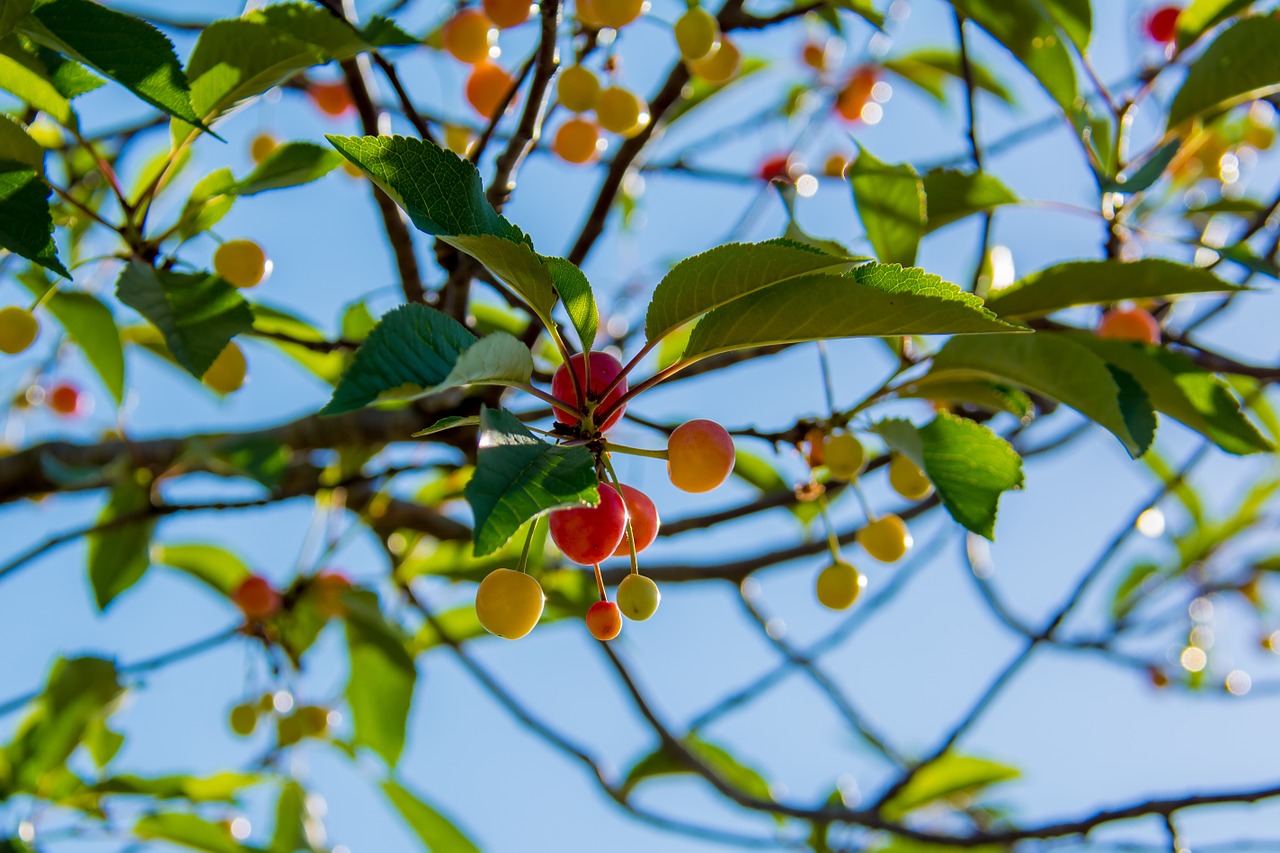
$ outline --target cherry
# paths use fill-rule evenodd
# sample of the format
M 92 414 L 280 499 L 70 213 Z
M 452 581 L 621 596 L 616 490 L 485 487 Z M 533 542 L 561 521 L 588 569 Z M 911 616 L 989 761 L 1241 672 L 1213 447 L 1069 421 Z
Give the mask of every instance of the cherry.
M 599 489 L 599 502 L 596 506 L 574 507 L 553 510 L 549 515 L 550 534 L 553 541 L 569 560 L 584 565 L 593 565 L 601 562 L 614 554 L 624 537 L 627 520 L 627 508 L 618 491 L 611 487 L 603 486 Z
M 653 616 L 660 603 L 660 591 L 656 583 L 651 579 L 632 572 L 619 584 L 616 595 L 618 609 L 628 618 L 634 621 L 644 621 Z
M 602 26 L 617 29 L 623 27 L 637 19 L 641 15 L 644 5 L 644 0 L 592 0 L 591 9 L 594 17 Z
M 299 708 L 293 715 L 298 719 L 302 736 L 307 737 L 323 737 L 327 735 L 329 727 L 328 723 L 329 711 L 324 707 L 310 705 Z
M 0 351 L 12 355 L 25 351 L 35 340 L 39 332 L 39 323 L 31 312 L 17 306 L 6 306 L 0 310 Z
M 447 124 L 444 127 L 444 138 L 445 148 L 457 154 L 461 157 L 465 157 L 469 155 L 473 142 L 472 132 L 467 128 L 459 125 Z
M 903 520 L 898 515 L 890 514 L 871 521 L 856 533 L 856 540 L 870 556 L 882 562 L 894 562 L 902 558 L 912 547 L 913 539 Z
M 271 135 L 267 133 L 260 133 L 252 139 L 250 147 L 250 154 L 252 161 L 256 164 L 262 163 L 278 146 L 277 140 Z
M 770 182 L 776 180 L 790 182 L 789 168 L 789 156 L 785 154 L 778 154 L 765 159 L 761 164 L 756 175 L 763 181 Z
M 879 76 L 876 66 L 864 65 L 854 70 L 837 96 L 835 111 L 846 121 L 855 122 L 860 120 L 863 108 L 870 101 L 873 88 Z
M 724 427 L 713 421 L 702 419 L 695 419 L 682 424 L 673 431 L 668 440 L 668 472 L 673 485 L 684 491 L 697 493 L 713 490 L 726 480 L 733 469 L 736 456 L 732 438 Z
M 351 110 L 354 106 L 349 89 L 344 81 L 321 82 L 313 81 L 307 84 L 307 93 L 313 102 L 321 112 L 333 117 L 339 117 Z
M 1127 309 L 1111 309 L 1104 314 L 1096 330 L 1096 334 L 1100 338 L 1140 342 L 1151 345 L 1159 345 L 1161 338 L 1161 330 L 1158 322 L 1151 313 L 1141 308 L 1134 307 Z
M 489 573 L 478 586 L 475 602 L 476 614 L 482 626 L 490 633 L 508 640 L 520 639 L 529 633 L 540 619 L 546 598 L 536 579 L 524 572 L 502 568 Z
M 601 86 L 597 77 L 592 71 L 580 65 L 573 65 L 561 72 L 557 82 L 557 96 L 561 105 L 572 112 L 581 113 L 594 109 L 600 98 Z
M 599 152 L 599 128 L 593 123 L 583 118 L 577 117 L 569 120 L 560 126 L 555 135 L 551 148 L 561 159 L 574 164 L 585 164 L 596 159 Z
M 618 607 L 615 603 L 607 601 L 598 601 L 590 607 L 586 616 L 586 623 L 592 636 L 601 641 L 608 641 L 618 637 L 622 627 L 622 616 Z
M 674 34 L 682 59 L 687 62 L 705 59 L 717 49 L 720 38 L 720 27 L 715 16 L 699 5 L 689 9 L 677 19 L 674 25 Z
M 249 620 L 260 621 L 269 618 L 279 612 L 282 604 L 281 597 L 266 578 L 256 575 L 252 575 L 247 578 L 233 591 L 232 600 Z
M 241 736 L 250 736 L 256 728 L 258 717 L 258 709 L 252 704 L 244 703 L 234 706 L 229 713 L 229 725 L 234 733 Z
M 722 36 L 719 47 L 704 58 L 686 63 L 691 73 L 712 84 L 725 84 L 737 74 L 741 66 L 741 55 L 739 50 L 726 36 Z
M 46 398 L 49 408 L 57 414 L 66 417 L 73 417 L 81 413 L 82 396 L 78 388 L 72 384 L 63 382 L 58 384 L 51 388 Z
M 839 178 L 844 178 L 850 163 L 849 159 L 841 153 L 832 153 L 826 160 L 824 164 L 824 174 L 830 177 Z
M 595 7 L 595 0 L 576 0 L 576 14 L 579 21 L 585 28 L 596 29 L 604 28 L 605 24 L 600 19 Z
M 493 38 L 493 23 L 485 13 L 476 9 L 463 9 L 453 16 L 444 26 L 441 34 L 443 47 L 452 56 L 462 62 L 474 65 L 488 60 Z
M 801 54 L 801 59 L 804 64 L 816 71 L 821 72 L 825 70 L 826 66 L 826 50 L 824 46 L 816 42 L 809 41 L 804 44 Z
M 816 583 L 816 595 L 822 605 L 833 610 L 843 610 L 848 608 L 855 602 L 866 583 L 865 577 L 850 563 L 837 559 L 819 573 Z
M 529 0 L 482 0 L 482 7 L 485 13 L 496 26 L 502 29 L 510 28 L 524 23 L 530 16 L 531 8 Z
M 262 282 L 269 272 L 269 262 L 263 248 L 254 241 L 246 239 L 235 239 L 223 242 L 215 251 L 213 260 L 215 272 L 234 286 L 243 289 L 255 287 Z
M 866 454 L 862 445 L 854 435 L 846 432 L 829 434 L 825 439 L 823 457 L 832 477 L 839 480 L 854 481 L 864 469 L 866 464 Z
M 1145 20 L 1145 33 L 1152 41 L 1162 44 L 1167 44 L 1175 41 L 1177 20 L 1181 11 L 1177 6 L 1167 5 L 1157 9 L 1147 16 Z
M 353 587 L 350 581 L 343 573 L 332 571 L 319 573 L 312 581 L 311 590 L 316 611 L 326 619 L 345 617 L 346 609 L 342 596 Z
M 231 340 L 206 371 L 202 378 L 205 385 L 220 394 L 226 395 L 234 392 L 244 385 L 247 374 L 247 364 L 242 350 L 235 342 Z
M 277 719 L 277 743 L 279 747 L 285 747 L 298 743 L 304 735 L 301 721 L 297 715 L 284 716 Z
M 660 520 L 656 507 L 651 499 L 641 491 L 629 485 L 620 484 L 619 489 L 625 505 L 631 526 L 637 553 L 641 552 L 655 541 L 660 524 Z M 630 556 L 630 545 L 625 533 L 613 556 Z
M 626 137 L 631 137 L 637 134 L 647 126 L 650 120 L 647 104 L 632 92 L 619 87 L 611 87 L 601 92 L 595 108 L 597 119 L 602 128 Z
M 569 363 L 590 403 L 595 401 L 597 410 L 609 407 L 627 392 L 627 383 L 625 377 L 602 400 L 597 398 L 622 372 L 622 364 L 612 355 L 602 352 L 590 352 L 590 379 L 584 377 L 584 354 L 571 355 Z M 552 396 L 578 408 L 574 384 L 566 364 L 562 364 L 553 374 L 551 386 Z M 621 418 L 625 409 L 624 405 L 611 412 L 603 423 L 596 427 L 601 432 L 608 430 Z M 579 418 L 556 407 L 555 416 L 557 421 L 573 427 L 579 423 Z
M 479 114 L 487 119 L 492 119 L 498 111 L 515 81 L 508 72 L 498 65 L 485 61 L 475 65 L 465 84 L 465 95 L 468 102 Z
M 889 481 L 892 487 L 904 498 L 914 501 L 919 501 L 929 497 L 934 491 L 934 487 L 923 471 L 909 458 L 900 454 L 892 454 L 889 465 Z

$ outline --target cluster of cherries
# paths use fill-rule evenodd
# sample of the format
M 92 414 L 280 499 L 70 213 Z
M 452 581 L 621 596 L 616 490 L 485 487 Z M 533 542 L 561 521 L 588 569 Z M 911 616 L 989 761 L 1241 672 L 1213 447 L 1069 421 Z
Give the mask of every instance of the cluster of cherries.
M 651 545 L 658 534 L 660 519 L 653 501 L 637 488 L 603 477 L 599 485 L 599 502 L 594 506 L 562 508 L 548 514 L 551 540 L 569 561 L 594 567 L 600 600 L 590 607 L 585 617 L 589 630 L 598 640 L 611 640 L 620 633 L 624 616 L 637 622 L 650 618 L 657 610 L 661 595 L 655 581 L 640 574 L 635 555 Z M 554 408 L 557 422 L 596 449 L 598 469 L 611 473 L 602 434 L 616 424 L 625 410 L 626 379 L 622 363 L 606 352 L 574 355 L 552 375 L 551 395 L 573 409 Z M 731 436 L 719 423 L 699 418 L 680 425 L 669 435 L 666 452 L 668 474 L 674 486 L 688 492 L 708 492 L 725 481 L 734 468 L 735 450 Z M 521 564 L 520 570 L 498 569 L 486 576 L 477 590 L 475 607 L 480 624 L 491 633 L 510 640 L 527 635 L 541 618 L 545 597 L 539 584 Z M 609 601 L 598 564 L 614 556 L 632 558 L 632 572 L 618 585 L 615 602 Z

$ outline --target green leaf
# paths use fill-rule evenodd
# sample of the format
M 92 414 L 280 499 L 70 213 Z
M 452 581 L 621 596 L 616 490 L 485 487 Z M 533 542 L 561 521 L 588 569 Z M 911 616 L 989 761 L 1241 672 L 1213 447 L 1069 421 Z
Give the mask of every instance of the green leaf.
M 207 777 L 196 777 L 184 775 L 170 775 L 155 777 L 142 777 L 127 774 L 109 777 L 93 785 L 93 791 L 109 795 L 131 795 L 162 799 L 183 799 L 194 803 L 213 802 L 234 802 L 241 791 L 262 781 L 261 777 L 250 773 L 223 772 Z
M 275 812 L 275 826 L 271 841 L 267 848 L 270 853 L 295 853 L 300 850 L 310 851 L 312 849 L 306 837 L 305 822 L 307 817 L 306 802 L 306 791 L 294 780 L 290 779 L 281 785 Z
M 1161 298 L 1182 294 L 1238 291 L 1237 286 L 1217 277 L 1207 270 L 1156 258 L 1148 258 L 1131 262 L 1104 260 L 1066 262 L 1038 271 L 990 295 L 986 301 L 987 307 L 1001 316 L 1016 318 L 1038 316 L 1076 305 L 1114 302 L 1123 300 Z
M 1112 595 L 1111 610 L 1112 618 L 1117 620 L 1128 614 L 1140 600 L 1143 589 L 1147 582 L 1160 574 L 1159 567 L 1149 562 L 1141 562 L 1134 565 L 1118 584 Z
M 1210 29 L 1233 15 L 1243 12 L 1252 4 L 1253 0 L 1192 0 L 1178 15 L 1176 21 L 1177 46 L 1181 50 L 1188 46 Z
M 516 338 L 504 332 L 495 332 L 477 341 L 460 355 L 450 372 L 438 385 L 426 390 L 431 394 L 453 387 L 481 384 L 499 385 L 524 384 L 529 382 L 534 368 L 532 356 L 528 348 Z
M 235 288 L 219 277 L 208 273 L 182 273 L 156 269 L 139 261 L 132 261 L 122 272 L 117 284 L 117 295 L 123 303 L 139 312 L 161 332 L 174 359 L 193 376 L 200 378 L 235 335 L 248 331 L 253 327 L 253 314 L 247 303 Z
M 949 379 L 927 375 L 896 390 L 896 395 L 901 398 L 934 400 L 942 402 L 967 404 L 991 410 L 1008 412 L 1021 419 L 1029 417 L 1033 411 L 1032 401 L 1025 393 L 1009 385 L 976 379 Z
M 742 763 L 725 748 L 691 735 L 683 739 L 683 746 L 702 763 L 708 767 L 733 788 L 750 797 L 768 802 L 773 800 L 768 782 L 759 771 Z M 621 787 L 622 794 L 628 794 L 641 782 L 651 778 L 695 772 L 687 767 L 679 756 L 661 747 L 637 761 L 626 774 Z
M 699 316 L 756 292 L 807 274 L 845 268 L 852 262 L 852 258 L 829 255 L 784 239 L 753 244 L 733 243 L 723 245 L 684 260 L 674 266 L 656 287 L 646 315 L 646 337 L 651 344 Z
M 15 29 L 21 20 L 30 13 L 35 0 L 6 0 L 0 7 L 0 38 L 8 37 Z
M 1068 405 L 1114 434 L 1134 458 L 1143 454 L 1153 439 L 1154 416 L 1150 403 L 1134 379 L 1109 365 L 1089 349 L 1060 335 L 1034 334 L 1030 335 L 981 335 L 957 337 L 948 342 L 934 358 L 932 373 L 936 377 L 957 378 L 985 377 L 1010 382 Z
M 741 66 L 737 75 L 725 83 L 714 83 L 695 76 L 688 82 L 683 90 L 681 99 L 671 108 L 663 119 L 668 126 L 678 119 L 683 118 L 696 108 L 728 89 L 733 88 L 746 79 L 768 68 L 769 62 L 759 57 L 745 56 L 742 60 Z
M 1090 0 L 1038 0 L 1045 10 L 1083 55 L 1091 39 L 1092 19 Z
M 550 313 L 557 297 L 551 273 L 544 259 L 535 252 L 527 236 L 495 211 L 485 196 L 483 181 L 474 165 L 435 145 L 420 139 L 396 136 L 344 137 L 326 136 L 333 146 L 355 164 L 404 209 L 415 226 L 477 259 L 527 303 L 548 328 L 554 325 Z
M 598 501 L 598 481 L 591 453 L 584 446 L 563 447 L 550 444 L 537 438 L 511 413 L 484 407 L 481 412 L 481 427 L 476 470 L 464 493 L 475 517 L 473 535 L 476 556 L 484 556 L 502 547 L 525 522 L 551 509 L 578 504 L 595 505 Z
M 553 285 L 568 313 L 578 335 L 581 347 L 584 352 L 592 348 L 598 329 L 599 319 L 597 305 L 589 282 L 586 277 L 576 265 L 565 259 L 557 257 L 542 256 L 549 269 Z
M 794 495 L 795 487 L 788 483 L 768 459 L 740 449 L 736 451 L 732 474 L 757 489 L 763 494 L 784 494 Z M 788 509 L 801 523 L 807 525 L 821 514 L 821 506 L 817 501 L 789 502 Z
M 375 400 L 379 394 L 408 385 L 423 389 L 439 385 L 449 376 L 462 353 L 476 343 L 476 337 L 461 324 L 439 311 L 420 304 L 408 304 L 388 312 L 361 346 L 321 414 L 335 414 L 360 408 Z
M 1133 376 L 1143 388 L 1156 410 L 1171 417 L 1208 438 L 1227 453 L 1242 455 L 1275 449 L 1241 412 L 1239 401 L 1221 379 L 1203 370 L 1184 355 L 1158 347 L 1123 341 L 1101 339 L 1087 333 L 1072 333 L 1071 339 L 1093 351 L 1102 358 Z
M 1072 57 L 1059 33 L 1057 23 L 1036 0 L 950 0 L 951 4 L 963 15 L 981 27 L 1015 56 L 1036 78 L 1058 105 L 1069 112 L 1076 98 L 1076 84 Z
M 884 164 L 864 149 L 847 169 L 858 214 L 877 258 L 883 263 L 899 263 L 908 267 L 914 263 L 920 239 L 925 232 L 926 202 L 924 183 L 909 163 Z
M 107 505 L 98 518 L 99 525 L 129 516 L 138 516 L 136 520 L 121 523 L 87 537 L 88 571 L 98 609 L 103 610 L 119 595 L 140 580 L 150 563 L 149 551 L 151 538 L 155 525 L 155 517 L 148 512 L 151 506 L 149 488 L 138 484 L 131 479 L 121 479 L 113 489 Z
M 453 428 L 479 426 L 480 422 L 479 416 L 449 416 L 439 420 L 430 426 L 412 434 L 413 437 L 420 437 L 430 435 Z
M 787 281 L 719 308 L 704 317 L 694 329 L 683 358 L 694 359 L 733 349 L 843 337 L 938 334 L 966 334 L 1023 330 L 1000 320 L 984 308 L 980 299 L 921 269 L 871 263 L 859 267 L 844 275 L 811 275 Z
M 895 838 L 883 846 L 868 849 L 868 853 L 954 853 L 954 846 L 900 838 Z M 970 853 L 1006 853 L 1007 848 L 997 844 L 982 844 L 964 848 Z
M 223 595 L 230 597 L 239 586 L 252 573 L 249 567 L 239 556 L 220 546 L 209 544 L 192 543 L 186 544 L 156 545 L 151 552 L 151 560 L 156 564 L 168 566 L 183 572 L 202 582 Z
M 994 176 L 983 172 L 969 173 L 947 169 L 931 170 L 922 177 L 927 205 L 927 221 L 925 232 L 931 232 L 971 215 L 987 211 L 1001 205 L 1017 204 L 1019 199 Z
M 296 340 L 321 343 L 327 340 L 325 335 L 308 322 L 287 311 L 259 303 L 252 303 L 255 332 L 282 334 Z M 266 341 L 276 347 L 313 374 L 331 386 L 337 382 L 346 366 L 346 356 L 339 350 L 324 352 L 299 344 L 267 337 Z
M 369 48 L 358 29 L 319 4 L 295 1 L 275 3 L 245 14 L 244 19 L 261 22 L 290 35 L 317 48 L 326 57 L 332 59 L 347 59 Z
M 60 91 L 39 59 L 21 47 L 16 38 L 9 38 L 0 43 L 0 87 L 34 108 L 42 111 L 61 124 L 75 126 L 75 118 L 69 99 Z
M 963 81 L 963 71 L 958 52 L 953 50 L 928 48 L 888 59 L 882 63 L 883 67 L 915 85 L 941 102 L 946 102 L 946 81 Z M 1006 103 L 1014 103 L 1013 95 L 990 71 L 970 56 L 970 69 L 975 88 L 989 92 Z
M 214 21 L 202 30 L 187 61 L 186 74 L 191 83 L 191 99 L 195 114 L 205 121 L 210 121 L 243 100 L 259 94 L 284 81 L 300 70 L 320 63 L 325 59 L 316 48 L 288 33 L 260 21 L 240 19 Z M 179 125 L 174 128 L 175 139 L 182 140 L 191 130 Z
M 343 158 L 336 152 L 312 143 L 302 142 L 289 142 L 278 146 L 247 176 L 235 184 L 233 191 L 236 195 L 248 196 L 271 190 L 296 186 L 316 180 L 327 174 L 339 165 Z
M 137 18 L 113 10 L 91 0 L 47 0 L 18 29 L 34 41 L 88 66 L 129 89 L 134 95 L 172 116 L 194 124 L 200 123 L 193 109 L 188 84 L 170 41 L 158 30 Z
M 1169 107 L 1167 127 L 1173 129 L 1192 119 L 1221 111 L 1235 104 L 1260 97 L 1280 89 L 1280 51 L 1275 49 L 1280 40 L 1280 20 L 1270 15 L 1243 18 L 1219 35 L 1191 65 L 1182 86 Z
M 51 191 L 36 171 L 16 163 L 0 163 L 0 246 L 70 280 L 71 276 L 59 261 L 53 237 L 53 224 L 48 201 Z
M 480 848 L 451 820 L 416 794 L 394 781 L 388 780 L 382 784 L 383 791 L 404 820 L 431 853 L 480 853 Z
M 36 54 L 47 70 L 49 80 L 58 92 L 65 98 L 70 100 L 98 89 L 105 85 L 105 81 L 95 75 L 79 62 L 66 58 L 54 51 L 38 45 L 33 45 Z
M 379 608 L 376 595 L 366 591 L 348 593 L 343 599 L 347 605 L 346 630 L 351 670 L 345 694 L 354 720 L 354 744 L 375 750 L 391 767 L 395 765 L 403 751 L 408 719 L 416 678 L 416 669 L 400 631 L 387 622 Z
M 254 853 L 255 849 L 236 842 L 226 827 L 191 813 L 159 813 L 144 816 L 133 826 L 133 834 L 144 839 L 154 839 L 209 853 Z
M 920 770 L 909 783 L 883 806 L 882 813 L 887 820 L 896 820 L 917 809 L 935 802 L 962 794 L 971 794 L 997 783 L 1018 778 L 1021 774 L 1015 768 L 984 759 L 968 756 L 947 754 Z
M 999 499 L 1003 492 L 1021 487 L 1023 483 L 1021 458 L 1009 443 L 986 427 L 973 421 L 943 413 L 924 426 L 917 428 L 905 421 L 882 422 L 876 429 L 896 451 L 908 457 L 927 474 L 944 506 L 954 519 L 967 529 L 989 539 L 993 539 Z M 900 436 L 904 430 L 915 433 L 914 440 L 904 441 Z
M 117 403 L 123 400 L 125 365 L 119 330 L 110 309 L 94 296 L 86 292 L 59 290 L 44 300 L 42 304 L 54 316 L 80 348 L 87 360 L 101 378 L 105 386 Z M 44 274 L 35 268 L 17 277 L 36 297 L 42 297 L 51 286 Z
M 7 115 L 0 115 L 0 161 L 20 164 L 30 167 L 38 172 L 43 173 L 44 149 L 30 137 L 20 125 Z
M 1181 149 L 1182 140 L 1176 138 L 1155 151 L 1135 170 L 1127 170 L 1119 174 L 1112 180 L 1105 180 L 1101 182 L 1100 188 L 1102 192 L 1115 192 L 1136 193 L 1146 191 L 1160 178 Z

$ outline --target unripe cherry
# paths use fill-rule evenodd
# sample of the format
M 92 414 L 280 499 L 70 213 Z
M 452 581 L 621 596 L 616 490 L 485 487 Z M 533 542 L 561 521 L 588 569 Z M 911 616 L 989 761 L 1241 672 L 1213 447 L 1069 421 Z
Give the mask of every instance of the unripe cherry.
M 836 479 L 846 481 L 854 481 L 864 469 L 866 464 L 866 453 L 861 443 L 852 433 L 838 432 L 827 436 L 824 442 L 823 456 L 831 476 Z
M 668 473 L 673 484 L 681 490 L 696 493 L 710 491 L 725 481 L 734 468 L 736 453 L 732 438 L 724 427 L 713 421 L 702 419 L 696 419 L 682 424 L 673 431 L 668 440 Z
M 601 641 L 608 641 L 618 637 L 622 627 L 622 615 L 617 605 L 608 601 L 598 601 L 590 607 L 586 616 L 586 623 L 592 636 Z
M 548 518 L 551 538 L 568 560 L 584 565 L 592 565 L 602 562 L 614 554 L 624 537 L 627 518 L 626 506 L 618 492 L 611 487 L 602 485 L 599 490 L 600 501 L 596 506 L 575 507 L 553 510 Z
M 651 579 L 632 572 L 619 585 L 616 593 L 617 605 L 622 614 L 633 621 L 644 621 L 653 616 L 659 606 L 661 595 L 657 584 Z
M 727 36 L 722 36 L 718 48 L 702 59 L 687 62 L 688 69 L 694 75 L 712 84 L 723 84 L 731 80 L 738 72 L 741 66 L 741 53 Z
M 903 497 L 909 500 L 919 501 L 929 497 L 934 491 L 934 486 L 922 470 L 909 458 L 900 454 L 893 454 L 889 464 L 889 481 L 891 486 Z
M 30 347 L 39 334 L 39 323 L 31 312 L 17 306 L 6 306 L 0 310 L 0 351 L 12 355 L 20 353 Z
M 720 28 L 717 18 L 700 5 L 689 9 L 678 18 L 674 25 L 674 34 L 682 58 L 686 61 L 695 61 L 703 59 L 713 53 L 718 48 L 720 37 Z
M 462 62 L 473 65 L 487 60 L 493 37 L 493 24 L 485 13 L 476 9 L 463 9 L 454 15 L 444 26 L 441 33 L 443 48 L 452 56 Z
M 636 552 L 640 553 L 655 541 L 660 525 L 659 514 L 653 501 L 641 491 L 629 485 L 621 484 L 619 489 L 625 505 L 632 530 Z M 622 540 L 615 551 L 613 556 L 630 556 L 630 544 L 624 530 Z
M 882 562 L 894 562 L 900 559 L 909 551 L 913 544 L 913 539 L 904 521 L 897 515 L 889 514 L 870 522 L 856 533 L 856 540 L 870 556 Z
M 482 0 L 482 7 L 485 13 L 494 24 L 501 29 L 505 29 L 520 25 L 527 21 L 531 12 L 531 4 L 526 0 Z
M 557 97 L 561 105 L 572 112 L 581 113 L 594 109 L 599 99 L 601 88 L 599 80 L 592 71 L 580 65 L 574 65 L 562 70 L 557 81 Z
M 866 582 L 865 577 L 849 563 L 838 559 L 821 571 L 816 582 L 816 595 L 822 605 L 833 610 L 844 610 L 851 606 L 857 599 Z
M 482 626 L 490 633 L 508 640 L 519 639 L 528 634 L 540 619 L 546 599 L 538 582 L 527 573 L 501 568 L 487 575 L 477 589 L 475 604 L 476 614 Z
M 591 9 L 595 19 L 603 26 L 617 29 L 627 25 L 637 19 L 643 11 L 644 0 L 592 0 Z
M 247 618 L 254 621 L 259 621 L 269 618 L 279 612 L 282 604 L 281 597 L 266 578 L 256 575 L 250 575 L 236 588 L 232 595 L 232 600 Z
M 229 713 L 229 725 L 233 732 L 239 736 L 246 737 L 252 734 L 256 727 L 258 718 L 258 709 L 252 704 L 244 703 L 234 706 Z
M 202 378 L 202 382 L 217 393 L 225 395 L 234 392 L 243 386 L 247 375 L 247 363 L 242 350 L 234 341 L 230 341 L 206 371 Z
M 611 406 L 627 392 L 627 383 L 624 377 L 602 400 L 598 397 L 622 372 L 623 366 L 614 356 L 603 352 L 591 352 L 589 378 L 584 373 L 585 355 L 580 353 L 572 355 L 567 363 L 559 366 L 552 377 L 551 390 L 553 396 L 578 408 L 573 380 L 568 370 L 572 369 L 589 401 L 597 401 L 597 412 Z M 612 412 L 603 423 L 596 424 L 600 432 L 608 431 L 621 417 L 625 410 L 625 403 Z M 578 417 L 555 407 L 555 417 L 558 422 L 575 427 L 579 422 Z
M 244 239 L 234 239 L 223 242 L 216 250 L 213 257 L 214 271 L 220 276 L 237 288 L 251 288 L 261 283 L 270 271 L 267 256 L 261 246 L 252 240 Z
M 271 135 L 267 133 L 260 133 L 252 139 L 250 147 L 250 154 L 252 161 L 256 164 L 261 164 L 278 146 L 277 140 Z
M 1158 322 L 1151 313 L 1141 308 L 1111 309 L 1104 314 L 1096 330 L 1096 334 L 1099 338 L 1132 341 L 1158 346 L 1161 339 L 1161 330 Z
M 617 86 L 605 89 L 601 92 L 595 108 L 597 119 L 601 127 L 611 132 L 627 137 L 635 136 L 648 125 L 650 118 L 647 104 L 632 92 Z

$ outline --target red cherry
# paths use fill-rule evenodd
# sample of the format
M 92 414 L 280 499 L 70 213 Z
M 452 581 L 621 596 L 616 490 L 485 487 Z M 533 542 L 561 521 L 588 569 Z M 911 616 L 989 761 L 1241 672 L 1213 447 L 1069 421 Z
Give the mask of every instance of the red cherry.
M 589 399 L 598 399 L 600 394 L 621 374 L 623 366 L 614 356 L 603 352 L 590 352 L 590 381 L 586 381 L 583 374 L 584 354 L 571 355 L 568 363 L 572 368 Z M 552 395 L 558 399 L 577 406 L 574 385 L 566 365 L 562 364 L 553 375 L 551 386 Z M 611 405 L 627 392 L 627 383 L 624 377 L 617 385 L 597 406 L 597 410 Z M 601 432 L 608 430 L 620 419 L 625 409 L 624 404 L 611 413 L 603 423 L 597 426 Z M 554 412 L 558 422 L 572 426 L 579 424 L 579 419 L 557 407 Z
M 258 621 L 269 618 L 279 611 L 282 603 L 279 595 L 267 579 L 257 575 L 251 575 L 242 582 L 233 593 L 232 600 L 248 619 Z
M 765 182 L 777 180 L 790 182 L 790 177 L 788 169 L 789 163 L 789 157 L 784 154 L 778 154 L 770 157 L 763 161 L 758 170 L 758 177 Z
M 1181 9 L 1175 6 L 1164 6 L 1154 11 L 1146 18 L 1145 27 L 1148 37 L 1158 43 L 1167 44 L 1176 40 L 1176 25 Z
M 591 565 L 601 562 L 614 554 L 624 537 L 627 518 L 627 511 L 624 501 L 617 491 L 610 487 L 600 487 L 600 502 L 595 506 L 566 508 L 551 511 L 549 521 L 551 539 L 570 561 L 585 565 Z
M 609 601 L 600 601 L 595 603 L 590 607 L 586 616 L 586 622 L 590 632 L 597 639 L 603 641 L 612 640 L 618 636 L 622 627 L 622 615 L 617 605 Z
M 48 404 L 51 410 L 60 415 L 72 418 L 80 413 L 81 394 L 75 386 L 68 383 L 60 383 L 50 390 L 47 397 Z
M 345 615 L 346 609 L 342 600 L 343 596 L 352 586 L 351 582 L 344 573 L 333 571 L 327 571 L 319 574 L 312 580 L 312 591 L 315 607 L 318 613 L 326 618 L 339 618 Z
M 659 516 L 653 501 L 641 491 L 629 485 L 621 484 L 619 488 L 631 523 L 637 554 L 651 545 L 656 538 L 660 524 Z M 630 556 L 630 546 L 624 531 L 623 537 L 613 556 Z

